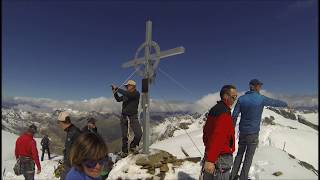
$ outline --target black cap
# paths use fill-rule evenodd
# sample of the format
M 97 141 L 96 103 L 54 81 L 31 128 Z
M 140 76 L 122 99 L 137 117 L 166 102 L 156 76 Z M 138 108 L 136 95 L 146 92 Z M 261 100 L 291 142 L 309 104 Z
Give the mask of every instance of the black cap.
M 257 79 L 252 79 L 249 83 L 249 85 L 263 85 L 263 83 Z
M 37 127 L 33 124 L 29 126 L 29 131 L 33 133 L 33 134 L 37 133 Z

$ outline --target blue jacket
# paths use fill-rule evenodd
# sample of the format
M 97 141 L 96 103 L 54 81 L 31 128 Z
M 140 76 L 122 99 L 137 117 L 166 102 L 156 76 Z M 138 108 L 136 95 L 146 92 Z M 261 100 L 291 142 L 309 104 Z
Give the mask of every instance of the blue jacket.
M 286 107 L 288 106 L 286 102 L 281 101 L 266 97 L 255 91 L 247 91 L 244 96 L 239 97 L 234 109 L 232 115 L 234 126 L 236 125 L 238 115 L 241 113 L 241 118 L 239 126 L 239 129 L 240 133 L 245 134 L 251 134 L 258 133 L 260 130 L 260 126 L 261 118 L 264 106 L 281 107 Z
M 66 180 L 102 180 L 102 178 L 101 177 L 95 178 L 88 176 L 83 172 L 82 172 L 78 170 L 73 167 L 72 167 L 68 173 L 67 172 Z

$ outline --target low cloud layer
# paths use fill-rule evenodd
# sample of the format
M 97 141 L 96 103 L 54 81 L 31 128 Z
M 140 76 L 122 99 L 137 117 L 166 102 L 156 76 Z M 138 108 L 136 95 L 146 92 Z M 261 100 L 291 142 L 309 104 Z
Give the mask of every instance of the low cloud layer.
M 32 111 L 51 112 L 57 109 L 69 109 L 81 111 L 87 111 L 110 112 L 120 113 L 121 109 L 121 103 L 117 103 L 113 98 L 108 98 L 104 97 L 94 98 L 88 100 L 78 101 L 60 101 L 51 99 L 43 98 L 19 97 L 5 97 L 2 101 L 2 108 L 7 106 L 12 107 L 26 111 Z M 150 109 L 154 112 L 175 112 L 179 111 L 190 112 L 197 112 L 202 113 L 208 110 L 220 100 L 219 92 L 211 93 L 194 102 L 189 103 L 181 101 L 166 101 L 155 99 L 151 99 L 151 105 Z M 260 93 L 269 97 L 278 99 L 283 100 L 296 107 L 300 106 L 307 107 L 318 107 L 318 95 L 287 95 L 275 94 L 264 90 Z M 246 92 L 239 92 L 239 96 L 244 94 Z

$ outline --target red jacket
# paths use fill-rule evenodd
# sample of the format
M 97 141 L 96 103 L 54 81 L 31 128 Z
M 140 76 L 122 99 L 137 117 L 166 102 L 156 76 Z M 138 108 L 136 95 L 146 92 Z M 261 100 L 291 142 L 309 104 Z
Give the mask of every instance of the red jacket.
M 33 135 L 29 133 L 23 133 L 16 141 L 15 154 L 16 158 L 19 158 L 19 156 L 23 156 L 32 158 L 36 165 L 38 170 L 41 170 L 41 166 L 39 160 L 38 151 L 36 146 L 36 142 L 33 138 Z
M 203 140 L 205 147 L 205 153 L 206 161 L 215 163 L 220 155 L 225 154 L 232 154 L 235 149 L 235 138 L 234 134 L 235 134 L 233 123 L 231 115 L 231 110 L 223 101 L 219 101 L 208 113 L 208 117 L 204 126 L 203 131 Z

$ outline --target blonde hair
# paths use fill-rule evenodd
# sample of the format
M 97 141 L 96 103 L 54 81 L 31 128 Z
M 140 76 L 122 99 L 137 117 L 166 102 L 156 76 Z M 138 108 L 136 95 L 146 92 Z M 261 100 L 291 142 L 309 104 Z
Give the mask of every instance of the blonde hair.
M 82 163 L 87 160 L 99 160 L 107 157 L 108 155 L 108 148 L 106 144 L 101 136 L 95 133 L 89 132 L 85 132 L 87 133 L 82 133 L 75 141 L 71 148 L 70 155 L 70 159 L 71 165 L 82 171 L 83 171 Z

